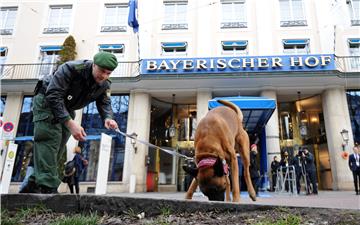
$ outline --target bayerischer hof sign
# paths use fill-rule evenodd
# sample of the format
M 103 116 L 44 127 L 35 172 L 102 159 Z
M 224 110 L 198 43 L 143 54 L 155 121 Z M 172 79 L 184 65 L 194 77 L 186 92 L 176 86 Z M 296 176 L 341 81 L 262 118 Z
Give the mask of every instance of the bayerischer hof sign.
M 160 74 L 183 74 L 206 73 L 206 74 L 213 73 L 221 73 L 221 74 L 241 72 L 266 72 L 315 71 L 324 71 L 335 70 L 334 55 L 327 54 L 329 55 L 293 55 L 271 56 L 259 56 L 253 57 L 249 56 L 245 57 L 227 57 L 205 58 L 177 58 L 149 59 L 145 59 L 141 61 L 141 75 Z

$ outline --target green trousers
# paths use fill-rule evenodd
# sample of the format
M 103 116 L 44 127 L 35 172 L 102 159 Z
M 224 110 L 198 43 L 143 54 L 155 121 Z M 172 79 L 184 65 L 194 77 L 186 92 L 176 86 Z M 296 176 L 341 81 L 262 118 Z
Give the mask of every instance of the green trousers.
M 60 159 L 66 152 L 66 144 L 71 134 L 67 127 L 63 124 L 58 122 L 54 122 L 54 116 L 50 109 L 45 103 L 45 98 L 43 94 L 37 94 L 33 100 L 33 111 L 34 133 L 34 173 L 30 179 L 34 181 L 38 185 L 42 185 L 51 188 L 58 188 L 61 182 L 58 172 L 58 168 Z

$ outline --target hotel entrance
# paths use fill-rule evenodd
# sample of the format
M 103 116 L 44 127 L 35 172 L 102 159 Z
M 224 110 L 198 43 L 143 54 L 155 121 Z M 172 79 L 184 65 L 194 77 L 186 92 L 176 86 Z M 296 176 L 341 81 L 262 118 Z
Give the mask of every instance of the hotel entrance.
M 301 98 L 301 92 L 298 92 L 298 100 L 291 102 L 284 102 L 278 103 L 279 118 L 281 154 L 288 153 L 290 159 L 297 154 L 297 153 L 301 148 L 306 146 L 314 156 L 317 173 L 317 178 L 319 189 L 326 190 L 332 189 L 332 173 L 330 163 L 330 157 L 327 143 L 324 118 L 322 107 L 322 100 L 320 95 L 317 95 L 305 98 Z
M 170 96 L 172 100 L 168 101 L 153 97 L 151 104 L 150 142 L 153 144 L 169 150 L 174 151 L 187 156 L 193 156 L 194 152 L 194 139 L 196 124 L 196 104 L 186 103 L 192 101 L 189 99 L 183 102 L 177 101 L 175 94 Z M 168 191 L 184 191 L 185 173 L 182 168 L 184 162 L 184 158 L 171 155 L 158 149 L 149 149 L 148 156 L 147 183 L 147 192 Z

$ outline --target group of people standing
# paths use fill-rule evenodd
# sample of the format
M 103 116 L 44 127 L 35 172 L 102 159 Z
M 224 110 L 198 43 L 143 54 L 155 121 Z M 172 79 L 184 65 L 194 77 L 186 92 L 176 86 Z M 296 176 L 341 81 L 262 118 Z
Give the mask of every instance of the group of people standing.
M 275 191 L 276 186 L 279 172 L 283 174 L 283 178 L 286 173 L 289 179 L 293 179 L 292 174 L 296 174 L 295 175 L 297 194 L 300 194 L 301 188 L 301 179 L 303 179 L 306 185 L 305 188 L 307 195 L 312 194 L 317 195 L 318 193 L 316 171 L 314 155 L 311 153 L 307 147 L 304 147 L 296 153 L 294 157 L 290 158 L 288 152 L 284 152 L 279 163 L 277 156 L 274 156 L 273 160 L 271 164 L 272 182 L 272 186 L 271 190 Z M 292 186 L 288 184 L 288 180 L 284 180 L 286 191 L 289 191 L 289 185 L 291 190 Z M 290 173 L 293 171 L 295 173 Z

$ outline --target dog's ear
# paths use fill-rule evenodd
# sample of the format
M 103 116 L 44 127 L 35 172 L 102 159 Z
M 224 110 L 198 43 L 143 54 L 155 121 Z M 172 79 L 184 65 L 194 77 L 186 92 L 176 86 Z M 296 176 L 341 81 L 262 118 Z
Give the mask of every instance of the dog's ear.
M 218 157 L 215 164 L 214 163 L 213 169 L 214 167 L 214 172 L 216 176 L 221 177 L 224 175 L 224 169 L 222 160 Z
M 197 177 L 198 172 L 198 168 L 191 167 L 189 166 L 183 165 L 182 167 L 184 171 L 194 177 Z

